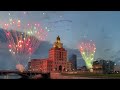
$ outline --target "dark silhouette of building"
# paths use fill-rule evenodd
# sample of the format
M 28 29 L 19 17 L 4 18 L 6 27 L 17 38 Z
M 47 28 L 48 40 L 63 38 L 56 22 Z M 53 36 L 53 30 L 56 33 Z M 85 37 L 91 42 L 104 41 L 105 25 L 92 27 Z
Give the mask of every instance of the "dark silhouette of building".
M 102 65 L 98 62 L 100 61 L 94 61 L 93 64 L 93 73 L 103 73 L 103 68 Z
M 72 54 L 69 59 L 69 60 L 72 64 L 72 68 L 73 70 L 77 70 L 77 55 L 73 54 Z
M 114 72 L 114 62 L 109 60 L 104 60 L 102 59 L 98 61 L 94 61 L 93 63 L 93 67 L 94 71 L 98 71 L 103 72 L 105 74 Z M 103 71 L 101 71 L 101 70 L 102 70 Z
M 88 71 L 87 67 L 86 66 L 82 66 L 80 69 L 83 71 Z
M 103 73 L 110 73 L 114 72 L 114 62 L 109 60 L 101 60 L 99 61 L 103 68 Z

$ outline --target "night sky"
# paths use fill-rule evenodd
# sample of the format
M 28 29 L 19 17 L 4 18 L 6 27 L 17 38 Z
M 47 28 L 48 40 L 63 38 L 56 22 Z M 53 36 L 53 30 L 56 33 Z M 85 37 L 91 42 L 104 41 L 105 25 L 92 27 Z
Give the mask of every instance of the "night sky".
M 112 60 L 119 64 L 120 58 L 120 16 L 120 12 L 114 11 L 97 11 L 99 12 L 95 11 L 0 11 L 0 23 L 6 23 L 11 18 L 15 19 L 19 19 L 21 22 L 21 28 L 26 23 L 39 23 L 42 27 L 46 29 L 48 33 L 48 35 L 46 39 L 46 42 L 48 42 L 51 44 L 53 44 L 56 39 L 57 36 L 59 35 L 61 39 L 61 41 L 64 45 L 66 48 L 73 49 L 78 49 L 78 47 L 77 47 L 80 42 L 84 41 L 84 39 L 93 40 L 96 46 L 96 48 L 95 59 L 100 58 L 102 58 L 108 60 Z M 5 50 L 1 50 L 0 52 L 2 52 Z

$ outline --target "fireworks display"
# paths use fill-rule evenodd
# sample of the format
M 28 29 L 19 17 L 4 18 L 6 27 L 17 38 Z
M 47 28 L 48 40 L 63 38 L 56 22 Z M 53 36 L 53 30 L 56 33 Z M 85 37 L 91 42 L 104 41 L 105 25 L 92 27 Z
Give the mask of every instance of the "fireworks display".
M 85 61 L 87 67 L 92 73 L 92 65 L 93 61 L 96 48 L 96 47 L 92 40 L 88 41 L 85 41 L 81 43 L 80 44 L 79 49 L 83 58 Z
M 16 63 L 16 68 L 21 71 L 21 67 L 23 71 L 23 68 L 26 68 L 27 64 L 30 59 L 31 55 L 33 54 L 40 44 L 40 42 L 45 40 L 47 36 L 48 33 L 47 30 L 43 29 L 42 28 L 40 24 L 38 23 L 29 23 L 23 24 L 21 20 L 19 19 L 14 19 L 10 17 L 7 23 L 0 23 L 2 29 L 3 27 L 5 35 L 7 39 L 7 42 L 9 51 L 15 59 L 17 64 Z M 26 12 L 23 13 L 26 14 Z M 9 15 L 11 15 L 10 12 Z
M 7 41 L 8 50 L 12 55 L 14 57 L 16 64 L 15 66 L 20 64 L 21 65 L 26 69 L 26 65 L 27 67 L 28 65 L 29 60 L 31 60 L 32 54 L 34 58 L 34 53 L 39 46 L 40 46 L 41 41 L 45 41 L 47 36 L 49 35 L 47 34 L 52 32 L 52 31 L 59 30 L 55 28 L 58 28 L 62 30 L 63 25 L 67 27 L 66 28 L 67 34 L 70 29 L 68 26 L 71 26 L 72 21 L 67 19 L 64 19 L 62 12 L 48 12 L 44 11 L 36 12 L 36 11 L 32 13 L 32 11 L 15 11 L 17 12 L 11 11 L 9 11 L 1 13 L 0 18 L 0 27 L 4 32 L 4 34 L 1 30 L 0 35 L 0 40 L 4 39 L 5 41 L 6 43 Z M 59 19 L 58 20 L 52 17 L 55 16 Z M 59 33 L 58 31 L 56 32 Z M 53 18 L 53 20 L 51 19 Z M 62 32 L 61 30 L 60 32 Z
M 23 65 L 19 64 L 17 64 L 16 67 L 16 69 L 20 71 L 21 72 L 23 72 L 25 68 L 24 67 Z

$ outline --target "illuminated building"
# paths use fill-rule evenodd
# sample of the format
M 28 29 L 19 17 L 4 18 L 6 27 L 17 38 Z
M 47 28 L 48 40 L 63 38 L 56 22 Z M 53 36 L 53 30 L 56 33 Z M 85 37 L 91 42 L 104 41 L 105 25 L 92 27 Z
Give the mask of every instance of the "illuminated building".
M 60 72 L 67 71 L 71 71 L 71 66 L 72 66 L 71 62 L 67 61 L 67 52 L 63 47 L 63 45 L 60 40 L 60 39 L 59 35 L 56 40 L 56 42 L 54 42 L 53 46 L 49 51 L 49 57 L 46 59 L 35 59 L 31 60 L 31 63 L 30 61 L 28 66 L 29 70 L 34 71 L 49 72 Z

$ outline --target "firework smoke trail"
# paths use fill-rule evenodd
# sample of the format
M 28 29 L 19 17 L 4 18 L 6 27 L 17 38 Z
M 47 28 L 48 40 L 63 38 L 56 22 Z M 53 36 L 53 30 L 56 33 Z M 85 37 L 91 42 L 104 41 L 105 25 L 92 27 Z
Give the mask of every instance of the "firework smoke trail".
M 93 43 L 91 39 L 90 41 L 88 41 L 80 43 L 79 49 L 83 58 L 85 61 L 87 67 L 92 73 L 92 65 L 93 61 L 96 48 L 94 43 Z
M 18 66 L 20 67 L 24 66 L 24 68 L 26 67 L 29 60 L 30 60 L 30 56 L 33 54 L 40 44 L 40 42 L 46 39 L 47 35 L 47 31 L 43 30 L 39 23 L 37 25 L 36 23 L 30 24 L 24 24 L 24 27 L 23 25 L 21 29 L 21 20 L 15 20 L 11 19 L 7 22 L 9 23 L 5 23 L 1 24 L 1 26 L 4 30 L 7 40 L 8 46 L 10 52 L 15 58 L 17 63 L 16 67 L 18 68 Z M 10 31 L 9 28 L 12 28 Z M 27 63 L 26 61 L 27 59 Z

